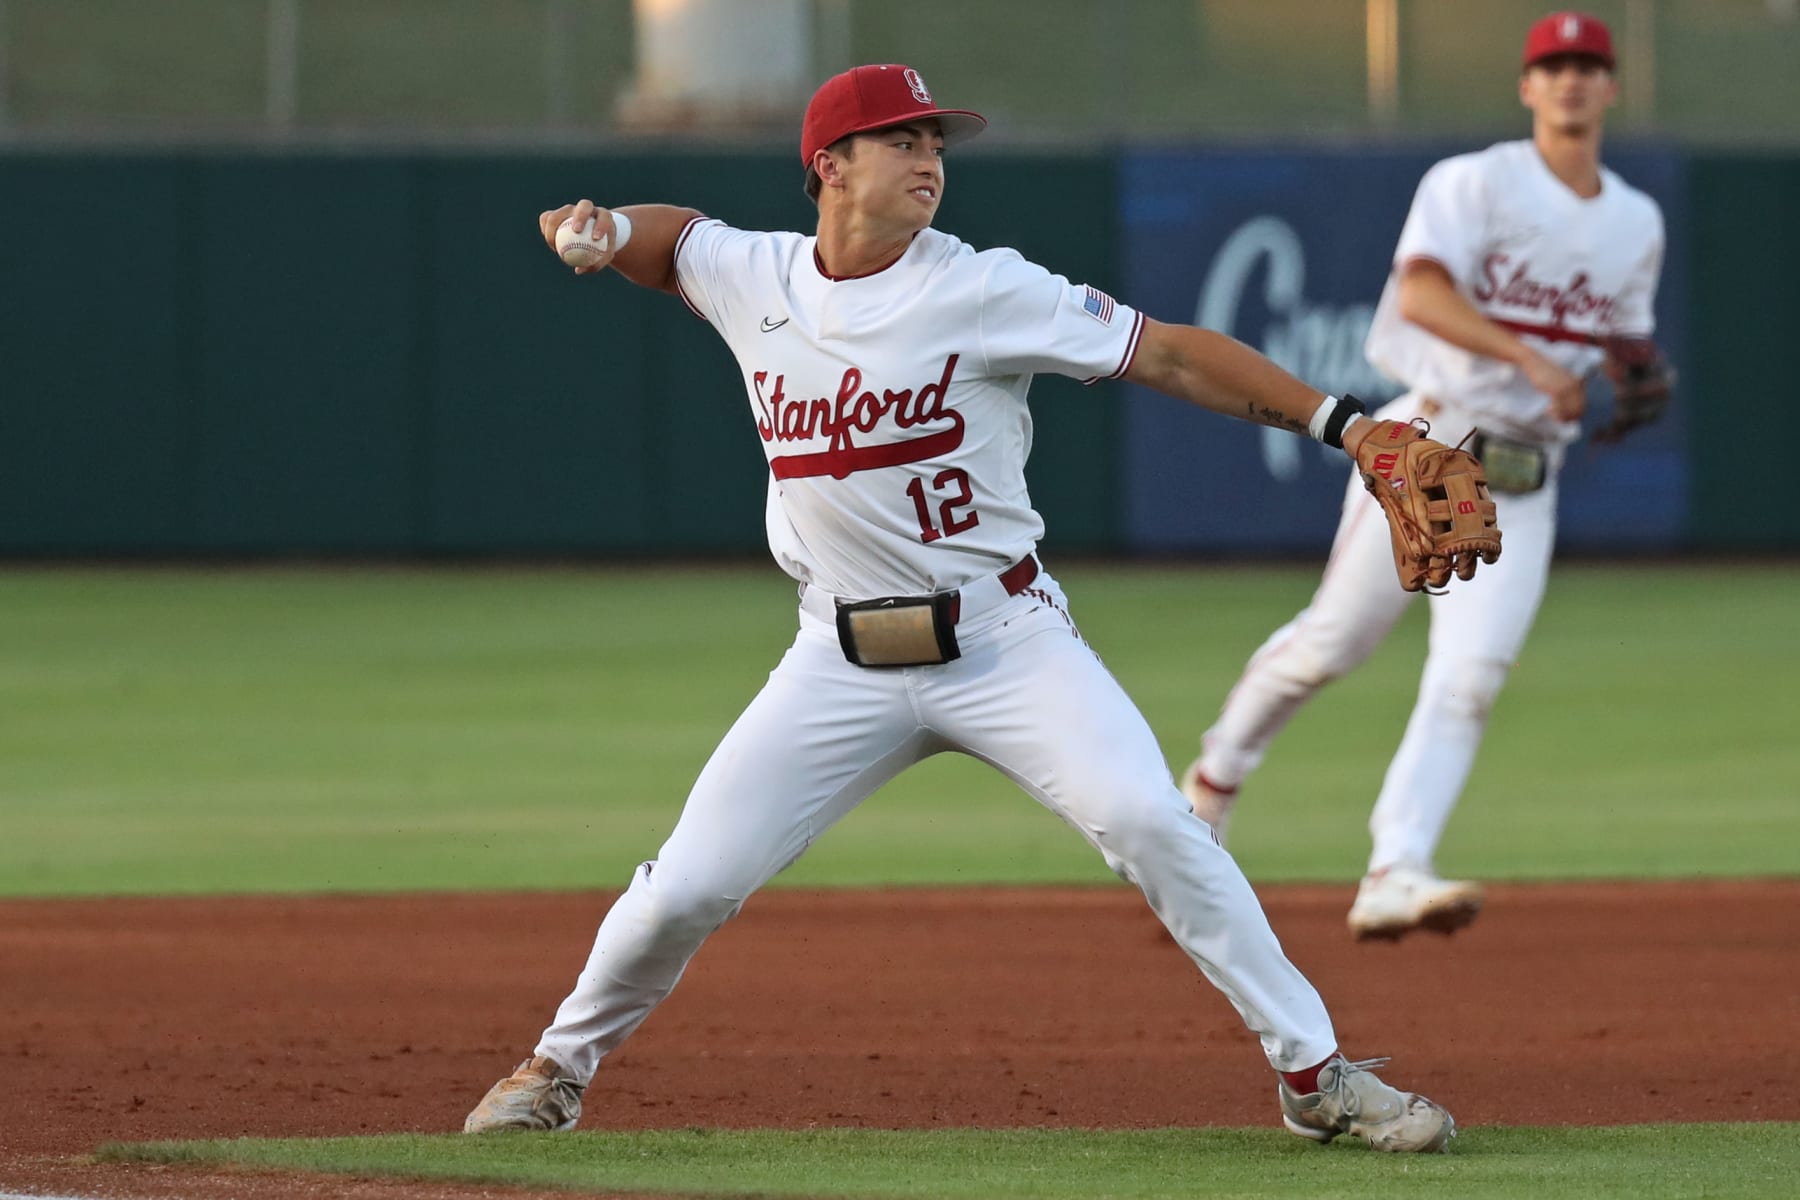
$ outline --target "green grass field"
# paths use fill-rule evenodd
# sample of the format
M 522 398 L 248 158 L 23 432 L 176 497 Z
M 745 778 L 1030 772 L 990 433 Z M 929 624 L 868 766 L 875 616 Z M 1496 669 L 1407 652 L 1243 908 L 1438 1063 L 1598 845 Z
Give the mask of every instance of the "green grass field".
M 616 887 L 670 828 L 689 780 L 792 636 L 792 589 L 768 566 L 735 568 L 478 570 L 268 569 L 223 570 L 10 569 L 0 577 L 0 895 Z M 1506 692 L 1440 865 L 1487 879 L 1800 875 L 1800 752 L 1787 690 L 1800 667 L 1800 567 L 1569 567 L 1558 573 L 1537 631 Z M 1788 1197 L 1800 1172 L 1800 1125 L 1466 1130 L 1445 1158 L 1397 1159 L 1339 1145 L 1324 1153 L 1276 1130 L 585 1133 L 554 1138 L 393 1137 L 110 1146 L 107 1161 L 224 1163 L 710 1197 L 1389 1197 Z M 1075 567 L 1059 569 L 1084 632 L 1141 705 L 1179 768 L 1250 651 L 1308 598 L 1310 567 Z M 1352 880 L 1364 861 L 1366 812 L 1409 709 L 1423 647 L 1423 611 L 1415 611 L 1377 657 L 1302 713 L 1254 780 L 1234 829 L 1234 850 L 1256 880 Z M 813 885 L 1080 881 L 1118 886 L 1082 842 L 984 768 L 948 755 L 916 769 L 870 801 L 779 882 Z
M 741 1132 L 700 1130 L 637 1134 L 588 1133 L 471 1139 L 453 1136 L 185 1143 L 107 1147 L 101 1156 L 112 1161 L 231 1164 L 673 1195 L 904 1198 L 923 1200 L 1189 1200 L 1197 1196 L 1225 1198 L 1327 1197 L 1343 1200 L 1454 1196 L 1461 1200 L 1658 1200 L 1675 1197 L 1732 1197 L 1736 1200 L 1790 1200 L 1800 1169 L 1800 1128 L 1787 1125 L 1704 1125 L 1542 1130 L 1486 1128 L 1461 1134 L 1449 1156 L 1387 1156 L 1341 1141 L 1325 1150 L 1276 1130 L 1173 1130 L 1110 1132 L 1024 1130 Z
M 737 568 L 531 570 L 10 570 L 0 575 L 0 825 L 0 895 L 617 886 L 671 828 L 691 778 L 792 637 L 792 590 L 770 566 Z M 1564 567 L 1498 709 L 1474 779 L 1448 833 L 1440 865 L 1490 879 L 1794 874 L 1800 867 L 1800 752 L 1789 689 L 1800 668 L 1800 567 L 1598 569 Z M 1075 568 L 1059 570 L 1083 630 L 1146 713 L 1177 770 L 1263 635 L 1306 602 L 1312 568 Z M 1408 713 L 1424 648 L 1421 606 L 1367 665 L 1304 710 L 1251 783 L 1234 828 L 1234 850 L 1257 880 L 1351 880 L 1364 862 L 1366 814 Z M 778 884 L 1110 881 L 1093 853 L 992 771 L 955 755 L 914 769 L 853 814 Z

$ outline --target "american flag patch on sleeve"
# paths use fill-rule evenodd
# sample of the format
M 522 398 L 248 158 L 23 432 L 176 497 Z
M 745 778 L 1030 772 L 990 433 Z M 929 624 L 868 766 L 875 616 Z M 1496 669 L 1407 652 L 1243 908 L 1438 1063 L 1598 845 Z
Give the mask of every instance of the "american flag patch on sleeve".
M 1084 285 L 1084 298 L 1082 302 L 1083 311 L 1104 325 L 1109 325 L 1114 313 L 1115 303 L 1109 295 L 1090 286 Z

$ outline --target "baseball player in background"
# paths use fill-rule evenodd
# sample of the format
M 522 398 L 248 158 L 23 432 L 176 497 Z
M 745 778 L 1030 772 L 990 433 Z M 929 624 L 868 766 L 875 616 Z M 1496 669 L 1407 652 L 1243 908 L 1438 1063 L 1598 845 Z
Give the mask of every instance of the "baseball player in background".
M 1077 631 L 1062 589 L 1033 553 L 1044 528 L 1027 495 L 1023 471 L 1033 431 L 1025 394 L 1035 372 L 1134 380 L 1216 411 L 1315 435 L 1352 450 L 1378 426 L 1223 335 L 1160 322 L 1000 248 L 981 252 L 931 226 L 945 187 L 943 148 L 977 134 L 986 122 L 975 113 L 937 107 L 916 70 L 872 64 L 830 78 L 808 104 L 801 139 L 807 191 L 818 206 L 817 234 L 743 231 L 685 208 L 642 204 L 610 212 L 585 200 L 541 214 L 547 242 L 567 218 L 609 235 L 611 253 L 582 272 L 612 267 L 636 284 L 678 296 L 722 335 L 736 358 L 770 470 L 765 523 L 774 558 L 801 585 L 796 639 L 700 773 L 672 834 L 604 917 L 585 967 L 526 1063 L 493 1087 L 465 1121 L 466 1131 L 573 1128 L 595 1071 L 669 993 L 704 940 L 838 820 L 905 767 L 945 750 L 985 760 L 1081 833 L 1119 876 L 1138 885 L 1174 939 L 1237 1009 L 1276 1071 L 1285 1126 L 1319 1142 L 1347 1132 L 1384 1151 L 1440 1150 L 1455 1130 L 1450 1114 L 1429 1099 L 1397 1090 L 1342 1054 L 1321 997 L 1285 956 L 1243 874 L 1184 800 L 1145 721 Z
M 1603 345 L 1638 349 L 1646 363 L 1634 391 L 1621 377 L 1605 440 L 1660 414 L 1669 389 L 1649 336 L 1665 236 L 1659 208 L 1599 162 L 1604 116 L 1617 97 L 1612 43 L 1607 27 L 1588 15 L 1555 12 L 1529 28 L 1518 95 L 1533 117 L 1533 137 L 1442 160 L 1426 172 L 1412 203 L 1366 343 L 1368 360 L 1409 389 L 1376 416 L 1429 421 L 1434 438 L 1455 445 L 1467 436 L 1485 466 L 1507 547 L 1504 559 L 1473 582 L 1430 597 L 1429 649 L 1416 703 L 1369 820 L 1374 847 L 1347 922 L 1356 938 L 1397 938 L 1422 927 L 1448 933 L 1473 921 L 1484 900 L 1479 884 L 1437 877 L 1433 855 L 1472 766 L 1492 705 L 1524 643 L 1544 591 L 1554 541 L 1558 477 L 1584 411 L 1584 377 L 1604 363 Z M 1352 479 L 1323 578 L 1309 605 L 1257 649 L 1181 780 L 1195 812 L 1224 835 L 1237 790 L 1296 711 L 1321 688 L 1367 659 L 1413 598 L 1394 586 L 1386 528 L 1360 483 Z

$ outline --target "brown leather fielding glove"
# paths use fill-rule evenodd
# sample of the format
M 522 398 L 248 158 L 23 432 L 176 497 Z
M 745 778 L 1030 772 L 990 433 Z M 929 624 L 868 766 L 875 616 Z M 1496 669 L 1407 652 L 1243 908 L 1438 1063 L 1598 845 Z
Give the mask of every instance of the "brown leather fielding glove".
M 1676 373 L 1663 357 L 1655 343 L 1647 337 L 1608 336 L 1599 339 L 1605 354 L 1603 368 L 1613 388 L 1613 403 L 1609 422 L 1591 435 L 1599 443 L 1617 443 L 1629 430 L 1661 418 L 1672 397 Z
M 1467 452 L 1430 439 L 1417 425 L 1393 421 L 1377 421 L 1358 446 L 1355 456 L 1362 481 L 1380 505 L 1389 525 L 1396 568 L 1402 588 L 1409 591 L 1445 589 L 1452 573 L 1465 581 L 1473 577 L 1479 562 L 1495 563 L 1501 551 L 1501 534 L 1496 524 L 1496 512 L 1480 462 Z

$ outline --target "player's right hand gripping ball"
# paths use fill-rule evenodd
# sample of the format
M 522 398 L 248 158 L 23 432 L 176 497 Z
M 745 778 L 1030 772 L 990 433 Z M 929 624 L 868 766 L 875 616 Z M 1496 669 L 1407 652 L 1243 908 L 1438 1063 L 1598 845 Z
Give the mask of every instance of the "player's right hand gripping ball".
M 1472 578 L 1479 562 L 1494 563 L 1500 555 L 1501 535 L 1482 465 L 1472 454 L 1430 439 L 1415 424 L 1378 420 L 1356 449 L 1356 462 L 1364 484 L 1379 503 L 1389 525 L 1396 568 L 1403 590 L 1442 590 L 1453 573 L 1463 581 Z
M 579 230 L 574 227 L 573 218 L 565 219 L 558 228 L 555 238 L 556 249 L 562 260 L 571 267 L 584 268 L 602 264 L 609 261 L 609 238 L 603 234 L 596 236 L 597 217 L 591 217 Z

